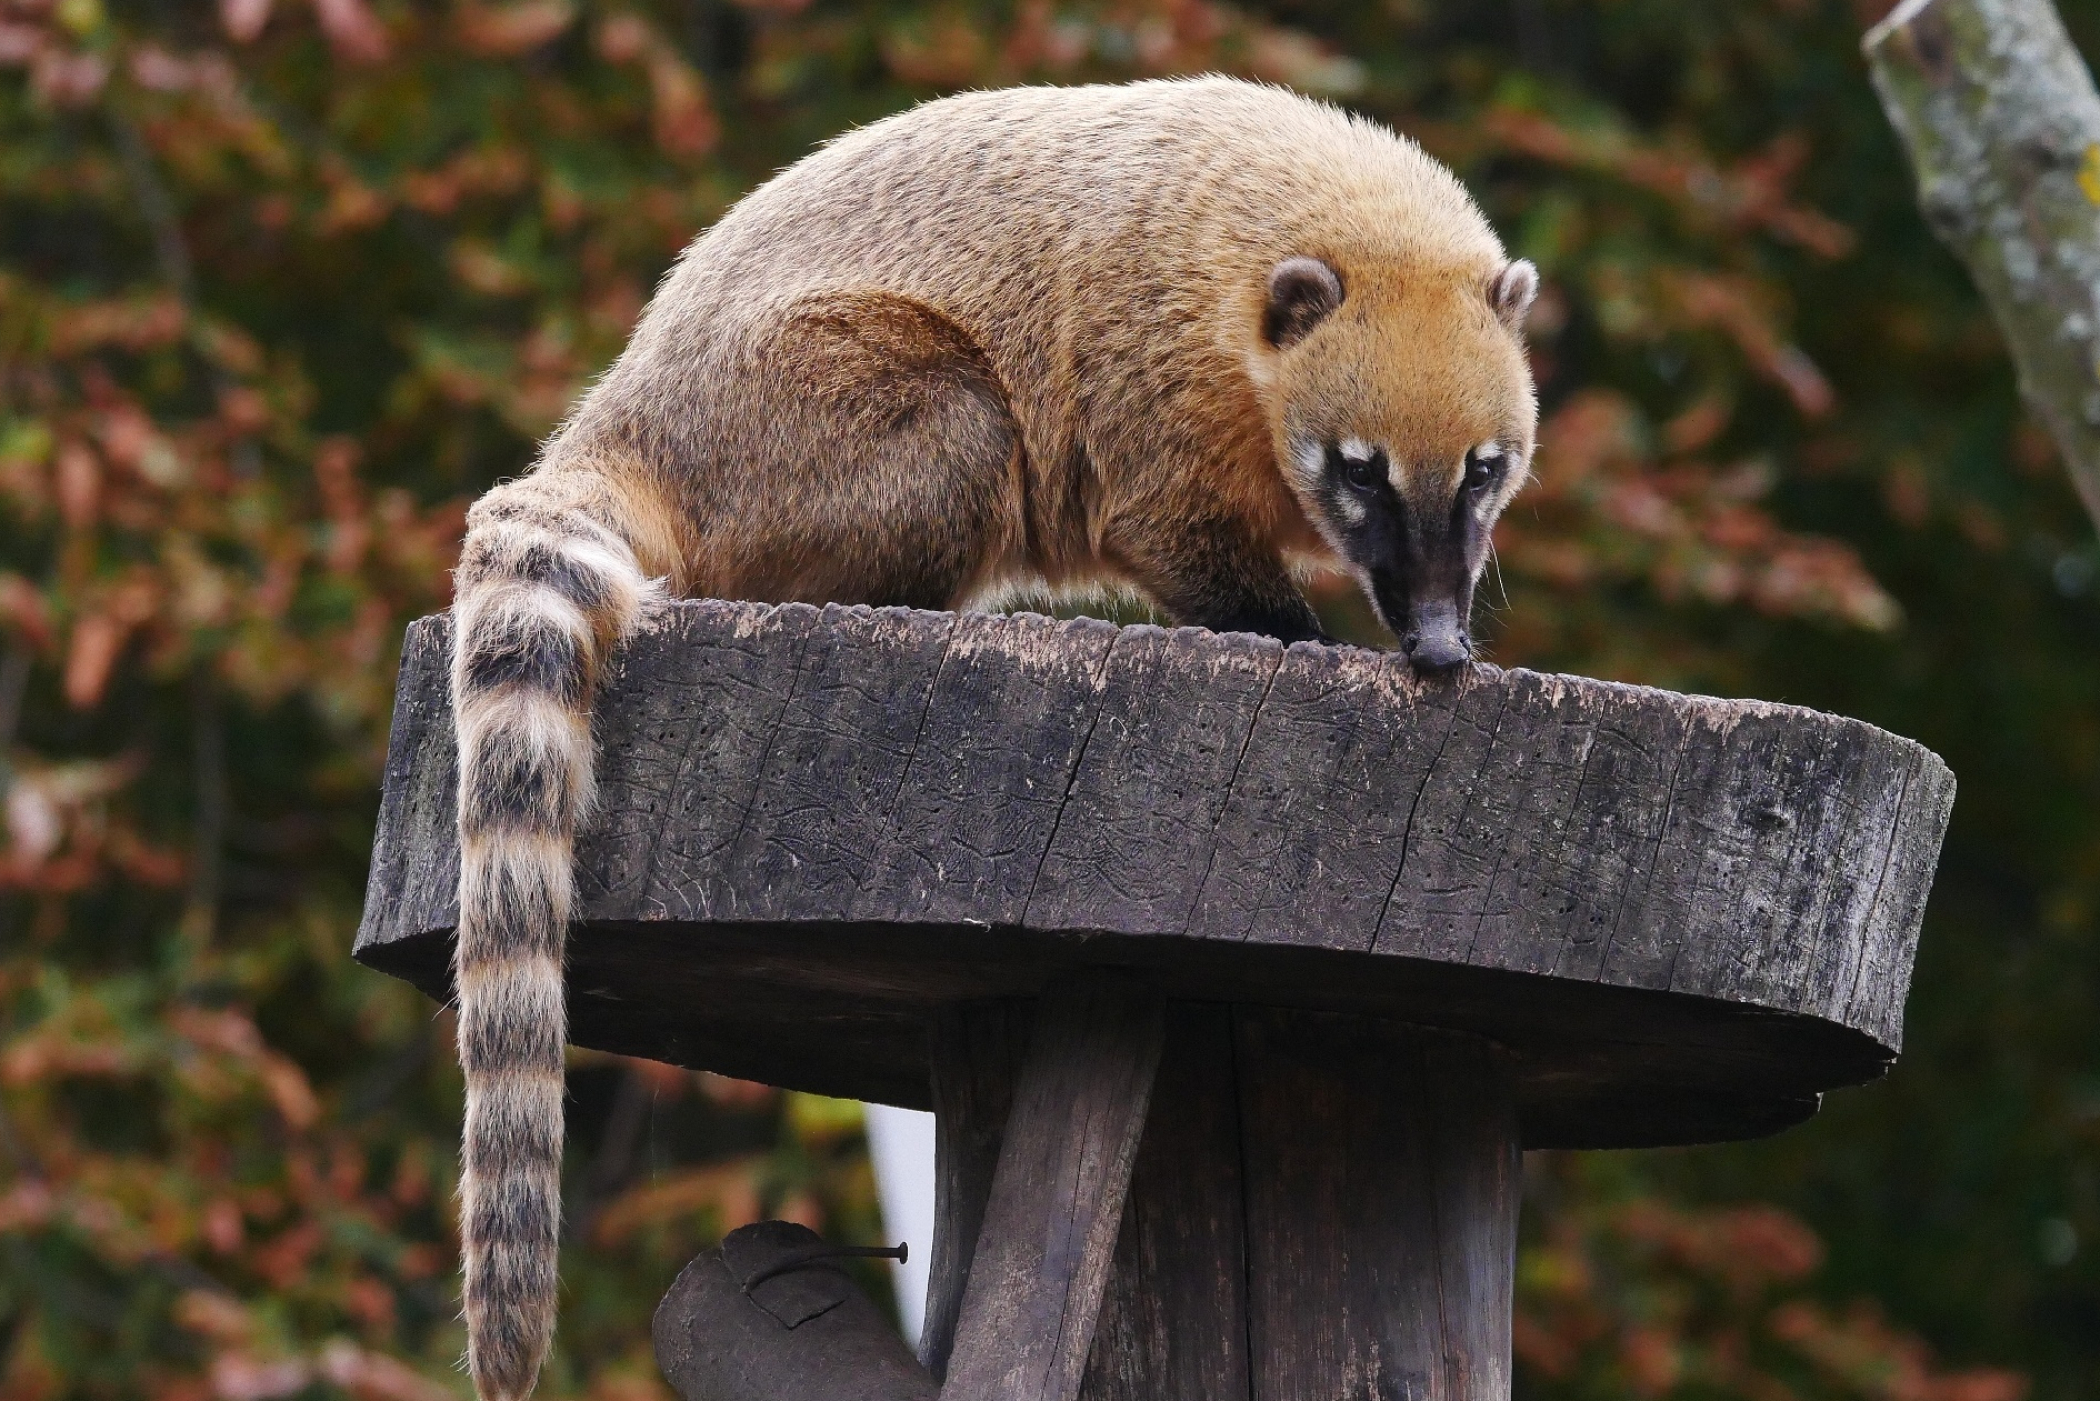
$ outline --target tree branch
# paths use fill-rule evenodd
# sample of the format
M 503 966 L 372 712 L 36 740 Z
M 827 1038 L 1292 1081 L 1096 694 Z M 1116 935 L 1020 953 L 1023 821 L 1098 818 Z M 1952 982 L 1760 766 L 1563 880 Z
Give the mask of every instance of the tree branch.
M 2024 397 L 2055 438 L 2088 511 L 2100 525 L 2100 95 L 2049 0 L 1907 0 L 1866 35 L 1863 45 L 1884 110 L 1909 150 L 1918 179 L 1920 206 L 1936 235 L 1968 266 L 2011 348 Z

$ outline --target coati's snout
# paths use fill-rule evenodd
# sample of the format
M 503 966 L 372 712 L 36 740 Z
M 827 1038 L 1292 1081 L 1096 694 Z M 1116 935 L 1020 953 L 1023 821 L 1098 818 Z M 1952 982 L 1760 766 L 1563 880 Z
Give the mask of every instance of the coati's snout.
M 1512 456 L 1497 443 L 1483 443 L 1467 451 L 1456 469 L 1441 463 L 1395 466 L 1387 450 L 1357 439 L 1320 445 L 1320 505 L 1342 555 L 1364 581 L 1371 602 L 1418 672 L 1440 672 L 1470 660 L 1474 650 L 1469 621 L 1475 586 L 1486 561 L 1492 524 L 1506 495 Z
M 1401 647 L 1417 671 L 1438 672 L 1448 670 L 1470 659 L 1472 654 L 1472 640 L 1456 604 L 1445 599 L 1412 608 L 1405 633 L 1401 635 Z

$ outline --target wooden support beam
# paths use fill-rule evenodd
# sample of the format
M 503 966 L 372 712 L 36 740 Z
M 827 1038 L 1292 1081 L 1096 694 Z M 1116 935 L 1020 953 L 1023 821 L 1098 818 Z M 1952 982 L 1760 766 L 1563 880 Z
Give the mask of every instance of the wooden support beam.
M 941 1393 L 945 1401 L 1075 1401 L 1084 1375 L 1162 1046 L 1162 1005 L 1156 994 L 1122 979 L 1092 974 L 1058 982 L 1039 999 L 1027 1056 L 1021 1065 L 973 1257 L 968 1264 L 953 1348 Z
M 1249 1401 L 1247 1302 L 1246 1207 L 1241 1157 L 1241 1109 L 1234 1043 L 1234 1009 L 1226 1005 L 1169 1002 L 1167 1040 L 1130 1190 L 1081 1401 Z
M 1507 1401 L 1511 1393 L 1511 1315 L 1521 1177 L 1517 1119 L 1504 1055 L 1482 1039 L 1351 1018 L 1240 1008 L 1234 1033 L 1242 1128 L 1251 1401 L 1351 1396 L 1404 1397 L 1412 1401 Z M 1147 1401 L 1211 1401 L 1198 1393 L 1155 1394 Z
M 1406 1397 L 1413 1401 L 1509 1401 L 1511 1374 L 1511 1301 L 1521 1177 L 1516 1108 L 1508 1054 L 1485 1039 L 1374 1019 L 1259 1007 L 1169 1001 L 1156 1087 L 1126 1198 L 1078 1401 L 1288 1401 L 1349 1396 Z M 982 1138 L 982 1125 L 953 1125 L 958 1139 Z M 957 1098 L 951 1112 L 966 1116 L 973 1106 Z
M 936 1119 L 935 1234 L 931 1246 L 927 1303 L 919 1347 L 920 1361 L 937 1381 L 945 1379 L 973 1258 L 979 1238 L 1035 1010 L 1031 1002 L 1014 1000 L 972 1003 L 945 1009 L 933 1021 L 930 1080 Z

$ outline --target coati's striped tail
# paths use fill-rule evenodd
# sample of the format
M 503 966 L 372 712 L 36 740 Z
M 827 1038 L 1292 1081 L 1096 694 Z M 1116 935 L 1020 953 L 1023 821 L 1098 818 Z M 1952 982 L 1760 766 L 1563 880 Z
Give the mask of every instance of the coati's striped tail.
M 482 1401 L 520 1401 L 531 1392 L 551 1338 L 555 1318 L 563 1129 L 565 1016 L 562 950 L 572 901 L 574 834 L 594 794 L 590 705 L 605 657 L 636 620 L 650 588 L 625 540 L 575 507 L 562 482 L 542 474 L 499 488 L 474 507 L 456 581 L 453 689 L 458 738 L 461 877 L 455 968 L 458 1003 L 458 1048 L 467 1090 L 460 1191 L 470 1371 Z

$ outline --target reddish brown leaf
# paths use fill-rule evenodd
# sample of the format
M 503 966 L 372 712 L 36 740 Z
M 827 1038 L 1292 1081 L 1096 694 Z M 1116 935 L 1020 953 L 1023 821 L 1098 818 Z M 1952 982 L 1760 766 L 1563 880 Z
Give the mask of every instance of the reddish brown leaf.
M 259 37 L 269 18 L 273 0 L 219 0 L 219 12 L 221 24 L 228 36 L 238 43 L 248 43 Z

